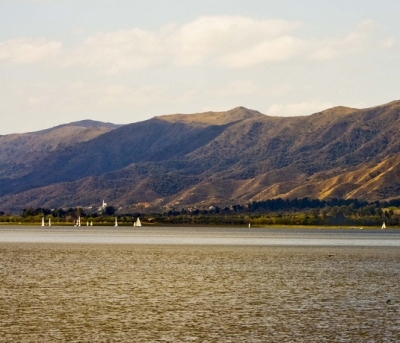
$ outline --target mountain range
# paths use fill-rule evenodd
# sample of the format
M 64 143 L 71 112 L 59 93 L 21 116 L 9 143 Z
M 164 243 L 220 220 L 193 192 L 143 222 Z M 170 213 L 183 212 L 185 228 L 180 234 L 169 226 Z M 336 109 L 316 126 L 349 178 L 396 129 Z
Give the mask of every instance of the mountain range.
M 303 117 L 273 117 L 242 107 L 223 112 L 166 115 L 127 125 L 117 125 L 87 120 L 59 126 L 38 132 L 0 136 L 0 210 L 13 212 L 29 207 L 99 207 L 104 198 L 108 204 L 126 211 L 190 207 L 226 206 L 274 198 L 354 198 L 371 201 L 400 198 L 400 100 L 383 105 L 364 109 L 337 107 Z

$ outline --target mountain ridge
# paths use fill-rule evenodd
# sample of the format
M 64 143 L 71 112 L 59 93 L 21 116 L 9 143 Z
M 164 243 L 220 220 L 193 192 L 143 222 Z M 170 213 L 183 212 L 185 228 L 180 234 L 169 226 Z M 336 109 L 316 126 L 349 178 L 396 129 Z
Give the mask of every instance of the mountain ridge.
M 47 152 L 45 165 L 32 160 L 28 168 L 22 164 L 19 171 L 0 174 L 0 202 L 5 209 L 14 210 L 27 206 L 72 207 L 98 204 L 103 198 L 127 210 L 135 208 L 145 202 L 152 208 L 192 206 L 208 206 L 212 204 L 232 204 L 277 197 L 287 198 L 314 197 L 319 199 L 356 197 L 362 200 L 382 200 L 400 197 L 399 165 L 400 139 L 397 134 L 400 129 L 400 101 L 396 101 L 366 109 L 345 108 L 340 106 L 302 117 L 277 117 L 265 115 L 257 111 L 239 107 L 223 112 L 209 112 L 193 114 L 178 114 L 155 117 L 141 122 L 116 127 L 87 140 L 58 146 Z M 4 162 L 0 153 L 0 165 Z

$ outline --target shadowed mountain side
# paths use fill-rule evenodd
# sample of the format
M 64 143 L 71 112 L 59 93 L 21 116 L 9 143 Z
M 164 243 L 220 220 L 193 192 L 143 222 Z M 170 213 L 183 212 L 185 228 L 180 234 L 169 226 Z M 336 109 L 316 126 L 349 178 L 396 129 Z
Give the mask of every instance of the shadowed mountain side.
M 96 176 L 123 168 L 133 163 L 152 161 L 162 161 L 183 156 L 212 140 L 227 127 L 214 125 L 203 127 L 192 126 L 184 123 L 171 123 L 155 118 L 150 120 L 134 124 L 126 125 L 117 129 L 104 134 L 92 140 L 71 146 L 49 153 L 44 164 L 36 165 L 34 171 L 21 178 L 0 181 L 1 195 L 60 182 L 72 181 L 91 176 Z
M 165 199 L 187 187 L 198 182 L 197 177 L 178 175 L 173 173 L 165 174 L 156 166 L 152 163 L 148 163 L 140 166 L 133 165 L 121 170 L 108 173 L 95 177 L 89 177 L 71 182 L 64 182 L 42 187 L 36 188 L 21 192 L 17 194 L 12 194 L 2 197 L 2 204 L 10 210 L 15 211 L 21 209 L 21 202 L 26 207 L 37 207 L 39 202 L 41 206 L 50 208 L 61 207 L 90 206 L 99 206 L 102 200 L 106 199 L 116 207 L 133 205 L 141 202 L 166 203 Z
M 0 136 L 0 177 L 17 177 L 28 173 L 33 166 L 46 159 L 48 154 L 53 151 L 93 139 L 118 127 L 117 125 L 88 120 L 75 122 L 36 132 Z

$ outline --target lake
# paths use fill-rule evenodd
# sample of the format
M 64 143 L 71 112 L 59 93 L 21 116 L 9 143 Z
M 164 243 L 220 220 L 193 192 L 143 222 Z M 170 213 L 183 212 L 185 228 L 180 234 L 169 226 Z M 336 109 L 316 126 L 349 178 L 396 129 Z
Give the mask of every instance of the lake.
M 78 228 L 65 226 L 60 227 L 20 226 L 0 226 L 0 242 L 53 243 L 138 244 L 150 244 L 231 245 L 303 245 L 312 246 L 316 245 L 329 246 L 335 245 L 344 246 L 400 246 L 400 230 L 320 229 L 272 229 L 228 227 L 122 227 L 82 227 Z
M 0 342 L 316 342 L 400 342 L 400 232 L 393 230 L 343 230 L 204 228 L 84 228 L 50 227 L 0 227 Z

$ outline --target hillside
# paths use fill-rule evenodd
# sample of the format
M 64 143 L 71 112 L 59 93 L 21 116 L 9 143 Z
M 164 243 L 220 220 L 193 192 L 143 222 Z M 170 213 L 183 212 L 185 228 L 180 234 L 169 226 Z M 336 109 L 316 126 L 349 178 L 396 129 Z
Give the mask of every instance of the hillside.
M 36 132 L 0 136 L 0 178 L 12 178 L 24 175 L 37 163 L 46 160 L 48 153 L 66 147 L 72 146 L 78 143 L 88 141 L 120 126 L 118 125 L 89 120 L 82 121 L 65 124 L 48 129 Z
M 291 198 L 311 197 L 323 199 L 332 198 L 357 198 L 371 201 L 400 197 L 400 136 L 400 101 L 395 101 L 385 105 L 364 109 L 337 107 L 303 117 L 272 117 L 241 107 L 225 112 L 211 112 L 189 115 L 179 114 L 156 117 L 149 120 L 99 132 L 96 137 L 73 139 L 67 134 L 57 141 L 49 139 L 51 130 L 32 146 L 48 146 L 45 159 L 32 159 L 27 163 L 21 163 L 23 154 L 7 154 L 7 163 L 3 153 L 0 157 L 0 164 L 14 165 L 14 169 L 2 170 L 0 177 L 0 202 L 4 210 L 16 210 L 28 206 L 56 207 L 97 206 L 104 197 L 108 203 L 127 209 L 140 208 L 144 203 L 151 208 L 193 206 L 205 206 L 213 204 L 228 205 L 276 197 Z M 11 140 L 10 136 L 2 136 L 3 141 Z

